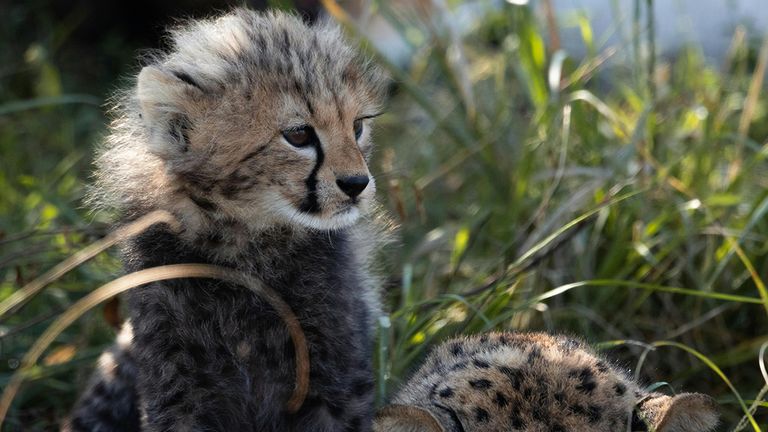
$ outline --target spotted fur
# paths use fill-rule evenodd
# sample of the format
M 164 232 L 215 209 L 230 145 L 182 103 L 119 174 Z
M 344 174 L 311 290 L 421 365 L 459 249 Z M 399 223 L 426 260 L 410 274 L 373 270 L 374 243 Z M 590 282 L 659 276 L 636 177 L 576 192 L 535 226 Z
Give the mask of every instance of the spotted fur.
M 124 261 L 127 272 L 174 263 L 211 263 L 249 273 L 279 293 L 296 314 L 307 338 L 311 364 L 309 395 L 299 412 L 291 415 L 283 409 L 295 385 L 294 351 L 286 328 L 270 306 L 249 291 L 210 280 L 175 280 L 142 287 L 128 294 L 129 317 L 123 341 L 103 356 L 93 381 L 79 401 L 66 428 L 79 431 L 177 431 L 369 431 L 373 412 L 372 338 L 374 322 L 379 309 L 376 280 L 370 273 L 371 253 L 381 236 L 372 209 L 375 186 L 367 165 L 371 150 L 371 118 L 378 113 L 382 90 L 382 75 L 343 41 L 339 30 L 328 22 L 310 26 L 297 17 L 281 13 L 261 13 L 240 9 L 216 18 L 190 22 L 170 32 L 171 48 L 150 58 L 131 88 L 119 97 L 109 137 L 97 160 L 97 179 L 91 198 L 95 206 L 120 211 L 123 223 L 158 208 L 171 212 L 181 223 L 180 233 L 157 225 L 125 246 Z M 298 129 L 311 132 L 311 139 L 297 147 L 288 138 Z M 352 190 L 343 181 L 353 178 Z
M 682 432 L 709 432 L 716 427 L 718 420 L 716 405 L 710 397 L 699 394 L 680 394 L 673 397 L 644 391 L 623 373 L 579 341 L 561 336 L 552 336 L 541 333 L 516 334 L 496 333 L 451 340 L 434 349 L 420 368 L 394 398 L 391 405 L 379 412 L 374 428 L 376 432 L 608 432 L 635 431 Z

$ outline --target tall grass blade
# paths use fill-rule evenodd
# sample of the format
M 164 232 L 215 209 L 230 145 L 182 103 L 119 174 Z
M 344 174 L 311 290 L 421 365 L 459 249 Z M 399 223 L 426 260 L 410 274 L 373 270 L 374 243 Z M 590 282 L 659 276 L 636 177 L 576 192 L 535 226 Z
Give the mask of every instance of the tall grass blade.
M 653 343 L 654 346 L 658 348 L 663 347 L 672 347 L 680 349 L 689 353 L 704 363 L 708 367 L 717 374 L 728 387 L 735 396 L 745 415 L 748 419 L 749 423 L 753 428 L 755 432 L 761 432 L 761 429 L 750 412 L 744 400 L 739 392 L 728 378 L 717 365 L 706 356 L 692 348 L 680 343 L 671 341 L 658 341 Z
M 286 406 L 288 412 L 296 412 L 302 405 L 309 388 L 309 355 L 305 337 L 298 320 L 290 308 L 278 294 L 254 278 L 228 268 L 201 264 L 180 264 L 156 267 L 135 272 L 121 277 L 98 288 L 67 309 L 35 342 L 22 359 L 19 369 L 13 374 L 0 399 L 0 427 L 2 425 L 14 398 L 30 369 L 35 365 L 42 354 L 64 330 L 89 310 L 116 295 L 136 287 L 155 282 L 172 279 L 187 278 L 210 278 L 224 281 L 247 288 L 268 302 L 280 316 L 286 325 L 293 342 L 296 358 L 296 383 L 294 391 Z
M 129 224 L 118 229 L 69 257 L 44 274 L 27 284 L 0 303 L 0 320 L 7 318 L 8 314 L 40 292 L 44 287 L 78 266 L 94 257 L 106 249 L 117 243 L 142 232 L 154 224 L 163 223 L 168 225 L 174 230 L 179 230 L 177 219 L 167 211 L 158 210 L 144 216 Z

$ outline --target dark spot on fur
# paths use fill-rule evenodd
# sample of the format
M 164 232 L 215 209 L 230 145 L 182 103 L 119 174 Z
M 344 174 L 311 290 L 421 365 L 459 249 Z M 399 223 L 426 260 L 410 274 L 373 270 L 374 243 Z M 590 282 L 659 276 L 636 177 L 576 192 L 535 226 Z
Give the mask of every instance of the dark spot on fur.
M 502 366 L 498 368 L 500 372 L 507 376 L 510 381 L 511 386 L 516 389 L 519 388 L 523 377 L 523 372 L 520 370 L 505 366 Z
M 214 203 L 206 199 L 195 195 L 191 194 L 187 196 L 197 205 L 197 206 L 206 211 L 212 212 L 217 210 L 218 206 Z
M 591 423 L 596 423 L 601 419 L 602 415 L 602 411 L 598 406 L 594 405 L 590 405 L 587 410 L 589 421 Z
M 342 104 L 339 97 L 338 92 L 333 92 L 334 103 L 336 107 L 338 117 L 340 122 L 342 122 L 344 117 L 342 106 Z
M 488 422 L 490 418 L 489 413 L 485 410 L 479 407 L 475 407 L 475 420 L 481 423 L 485 423 Z
M 188 152 L 190 144 L 189 133 L 191 125 L 186 115 L 178 114 L 171 118 L 168 125 L 169 129 L 168 131 L 174 141 L 180 143 L 180 150 L 183 152 Z
M 593 372 L 587 367 L 579 370 L 570 371 L 569 375 L 570 377 L 579 379 L 579 383 L 575 388 L 582 393 L 591 394 L 597 386 L 597 384 L 595 381 Z
M 530 387 L 526 387 L 522 389 L 523 398 L 524 397 L 525 399 L 529 399 L 532 397 L 533 393 L 533 389 Z
M 369 378 L 363 378 L 357 380 L 353 383 L 352 392 L 355 396 L 360 397 L 366 396 L 372 391 L 374 387 L 374 383 L 373 379 Z
M 455 356 L 459 356 L 460 355 L 464 352 L 463 348 L 461 344 L 457 342 L 452 345 L 450 349 L 452 354 Z
M 183 402 L 186 392 L 182 390 L 178 390 L 172 391 L 161 395 L 158 399 L 158 408 L 162 410 L 172 407 L 179 406 Z
M 214 179 L 197 169 L 190 170 L 178 173 L 179 178 L 183 184 L 181 190 L 189 194 L 189 189 L 192 188 L 197 192 L 201 192 L 206 194 L 212 190 L 213 188 Z
M 305 100 L 305 104 L 307 109 L 310 114 L 310 116 L 314 117 L 315 113 L 314 107 L 313 106 L 309 98 L 308 98 L 306 99 Z
M 252 159 L 257 157 L 267 149 L 267 145 L 263 145 L 245 155 L 238 163 L 241 164 L 246 162 Z
M 490 367 L 490 364 L 487 362 L 483 360 L 479 359 L 475 359 L 474 358 L 473 363 L 476 367 L 483 369 L 486 369 Z
M 350 420 L 348 425 L 345 429 L 345 431 L 350 432 L 356 432 L 362 430 L 362 426 L 363 420 L 361 417 L 356 417 Z
M 621 396 L 625 394 L 626 390 L 626 386 L 622 383 L 619 382 L 614 385 L 614 390 L 616 394 L 616 395 Z
M 101 398 L 105 397 L 108 391 L 107 389 L 104 381 L 99 381 L 92 389 L 93 394 L 97 397 Z
M 290 42 L 289 35 L 287 29 L 284 28 L 282 32 L 283 41 L 283 45 L 284 51 L 288 51 L 290 47 Z
M 192 342 L 185 345 L 185 353 L 189 354 L 192 358 L 195 364 L 200 367 L 204 367 L 208 364 L 208 360 L 205 347 L 200 344 L 195 342 Z
M 181 345 L 172 341 L 168 342 L 159 346 L 160 350 L 159 351 L 165 359 L 169 359 L 181 353 L 182 349 Z
M 449 387 L 447 387 L 439 391 L 439 396 L 443 398 L 451 398 L 454 394 L 454 390 Z
M 478 380 L 473 380 L 469 381 L 470 386 L 475 389 L 487 389 L 492 387 L 492 382 L 486 379 L 476 379 Z
M 293 82 L 294 90 L 298 96 L 302 98 L 306 98 L 308 97 L 307 93 L 302 85 L 299 81 L 300 80 L 294 80 Z
M 343 83 L 348 85 L 355 82 L 358 77 L 358 73 L 356 65 L 351 64 L 344 68 L 341 76 Z
M 218 231 L 213 231 L 206 234 L 204 241 L 205 245 L 209 247 L 217 247 L 222 246 L 225 242 L 224 236 L 222 232 Z
M 500 392 L 496 392 L 496 394 L 494 398 L 494 403 L 501 408 L 508 406 L 509 402 L 507 398 L 501 393 Z
M 335 418 L 339 418 L 343 417 L 344 413 L 344 409 L 340 406 L 335 404 L 329 403 L 327 403 L 328 410 L 331 415 Z
M 534 346 L 530 351 L 528 355 L 527 361 L 530 363 L 541 357 L 541 348 L 537 346 Z
M 438 405 L 440 404 L 435 404 L 434 407 L 443 411 L 449 415 L 452 421 L 453 427 L 449 430 L 457 432 L 465 432 L 463 425 L 461 420 L 457 414 L 454 410 L 444 406 Z
M 457 362 L 457 363 L 453 365 L 450 369 L 452 371 L 463 370 L 467 368 L 468 364 L 469 363 L 465 360 L 463 361 Z
M 539 422 L 546 423 L 549 419 L 549 414 L 545 406 L 538 404 L 536 405 L 532 405 L 531 415 L 533 419 Z
M 301 408 L 302 411 L 311 411 L 317 409 L 325 403 L 318 397 L 314 396 L 315 397 L 307 397 L 304 402 Z
M 183 71 L 172 71 L 172 74 L 177 78 L 189 85 L 197 88 L 201 90 L 203 90 L 201 86 L 187 73 Z
M 516 429 L 523 429 L 526 427 L 526 423 L 523 419 L 518 412 L 513 411 L 510 416 L 510 422 L 512 427 Z

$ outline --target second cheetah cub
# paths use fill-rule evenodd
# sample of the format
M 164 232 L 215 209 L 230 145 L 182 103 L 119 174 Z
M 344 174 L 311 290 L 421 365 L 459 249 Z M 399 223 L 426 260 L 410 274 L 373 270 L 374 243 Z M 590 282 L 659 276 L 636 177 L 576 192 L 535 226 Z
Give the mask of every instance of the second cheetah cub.
M 583 344 L 570 338 L 539 333 L 518 334 L 499 333 L 451 340 L 436 348 L 421 367 L 395 397 L 393 403 L 379 412 L 374 425 L 374 432 L 622 432 L 630 431 L 685 432 L 711 432 L 716 426 L 719 418 L 715 402 L 706 395 L 685 393 L 673 397 L 642 391 L 638 385 Z

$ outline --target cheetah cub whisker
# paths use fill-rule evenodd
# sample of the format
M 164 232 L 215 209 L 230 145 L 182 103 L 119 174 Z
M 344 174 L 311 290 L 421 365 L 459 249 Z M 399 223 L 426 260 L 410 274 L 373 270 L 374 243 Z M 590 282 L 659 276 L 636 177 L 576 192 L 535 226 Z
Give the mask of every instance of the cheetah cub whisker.
M 669 432 L 710 432 L 717 426 L 719 417 L 716 403 L 707 395 L 684 393 L 672 397 L 658 393 L 645 392 L 621 371 L 596 354 L 583 343 L 570 338 L 539 333 L 495 333 L 451 340 L 434 349 L 420 368 L 394 397 L 392 403 L 377 414 L 374 432 L 631 432 L 646 431 Z
M 247 289 L 231 289 L 219 280 L 189 279 L 154 283 L 127 293 L 129 317 L 115 346 L 103 355 L 91 382 L 64 428 L 77 431 L 370 431 L 373 415 L 372 351 L 375 320 L 379 314 L 378 282 L 370 270 L 371 255 L 382 237 L 374 206 L 375 183 L 367 165 L 372 152 L 371 131 L 385 90 L 381 72 L 344 42 L 340 30 L 331 23 L 309 25 L 294 15 L 237 9 L 219 17 L 186 23 L 170 31 L 170 49 L 150 57 L 131 87 L 118 96 L 109 135 L 97 161 L 97 180 L 90 199 L 95 206 L 118 211 L 122 224 L 154 210 L 168 210 L 181 224 L 179 233 L 157 225 L 128 242 L 122 254 L 127 272 L 168 264 L 197 263 L 224 266 L 252 276 L 278 293 L 296 315 L 308 342 L 311 375 L 307 399 L 296 414 L 284 411 L 295 384 L 295 352 L 286 327 L 272 307 Z

